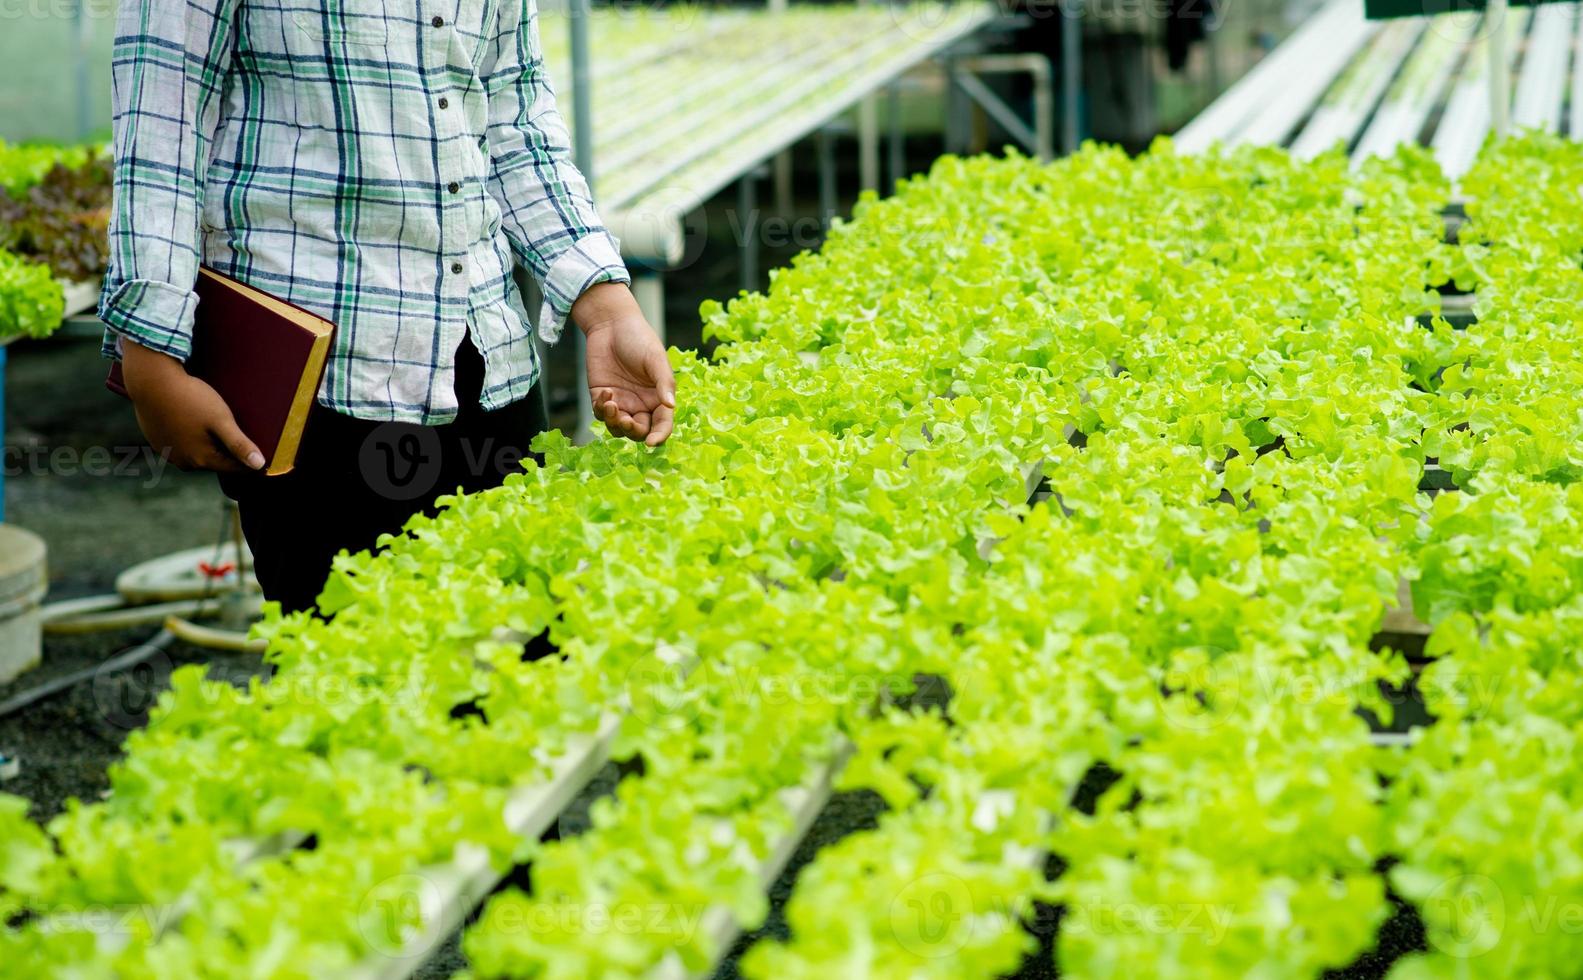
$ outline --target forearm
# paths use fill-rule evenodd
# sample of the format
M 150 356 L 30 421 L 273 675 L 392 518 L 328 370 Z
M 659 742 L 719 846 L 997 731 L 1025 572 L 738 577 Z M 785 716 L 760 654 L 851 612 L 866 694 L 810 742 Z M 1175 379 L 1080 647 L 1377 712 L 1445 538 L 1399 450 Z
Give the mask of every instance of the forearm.
M 593 285 L 583 292 L 571 307 L 570 318 L 585 335 L 630 318 L 642 319 L 643 315 L 630 289 L 625 283 L 606 282 Z
M 631 282 L 614 238 L 606 231 L 588 194 L 587 186 L 564 150 L 538 131 L 519 132 L 506 138 L 516 148 L 492 161 L 490 188 L 502 213 L 502 225 L 516 255 L 539 284 L 545 300 L 539 327 L 546 340 L 555 340 L 579 298 L 602 285 L 616 285 Z M 619 291 L 630 296 L 624 286 Z
M 136 401 L 163 387 L 167 387 L 180 375 L 186 375 L 186 370 L 182 361 L 168 354 L 143 345 L 131 339 L 123 338 L 121 347 L 122 369 L 128 395 Z
M 109 226 L 109 266 L 99 313 L 115 333 L 181 360 L 189 355 L 196 300 L 192 294 L 200 259 L 198 196 L 219 111 L 219 95 L 228 66 L 236 0 L 124 0 L 119 9 L 113 59 L 114 197 Z
M 579 298 L 597 284 L 630 282 L 616 242 L 603 227 L 587 183 L 571 159 L 570 139 L 540 57 L 535 10 L 530 0 L 507 0 L 502 5 L 490 70 L 485 81 L 489 117 L 490 191 L 502 214 L 502 227 L 517 256 L 541 285 L 545 298 L 539 332 L 553 341 Z

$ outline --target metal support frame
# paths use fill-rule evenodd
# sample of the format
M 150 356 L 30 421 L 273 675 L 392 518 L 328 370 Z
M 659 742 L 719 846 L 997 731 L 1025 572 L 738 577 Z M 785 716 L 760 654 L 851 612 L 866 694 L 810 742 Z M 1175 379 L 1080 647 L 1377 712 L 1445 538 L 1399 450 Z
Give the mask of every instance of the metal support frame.
M 819 188 L 819 205 L 821 224 L 827 231 L 837 213 L 837 193 L 833 139 L 830 128 L 821 126 L 816 135 L 818 162 Z
M 878 104 L 873 92 L 867 94 L 858 102 L 856 110 L 859 148 L 859 185 L 862 190 L 878 190 L 880 183 L 880 164 Z M 869 7 L 874 0 L 857 0 L 857 7 Z
M 948 75 L 951 86 L 978 106 L 1025 148 L 1043 161 L 1054 157 L 1054 85 L 1053 72 L 1046 56 L 1030 54 L 986 55 L 952 59 Z M 1029 126 L 993 91 L 980 79 L 981 74 L 1027 73 L 1033 81 L 1033 125 Z
M 901 108 L 901 86 L 893 81 L 887 88 L 886 96 L 887 120 L 886 118 L 888 147 L 887 154 L 887 170 L 888 182 L 887 193 L 894 193 L 898 184 L 905 176 L 905 144 Z
M 793 183 L 793 159 L 789 146 L 775 154 L 773 158 L 773 190 L 775 206 L 780 214 L 789 214 L 794 206 Z M 770 13 L 784 13 L 787 8 L 787 0 L 768 0 L 767 8 Z
M 663 344 L 665 339 L 664 274 L 659 270 L 635 266 L 632 270 L 632 283 L 631 288 L 638 306 L 651 326 L 656 330 Z
M 1063 113 L 1062 128 L 1063 135 L 1062 146 L 1065 153 L 1075 153 L 1081 140 L 1082 37 L 1084 7 L 1083 0 L 1065 0 L 1059 5 L 1063 19 L 1061 36 Z
M 781 214 L 790 214 L 794 206 L 793 183 L 793 159 L 791 150 L 787 147 L 772 156 L 772 166 L 773 198 L 777 212 Z
M 737 219 L 735 226 L 740 236 L 739 287 L 744 293 L 756 290 L 759 273 L 759 234 L 756 184 L 759 171 L 755 168 L 747 171 L 739 178 L 737 188 Z
M 795 104 L 779 102 L 752 131 L 715 141 L 707 137 L 690 145 L 687 160 L 668 160 L 667 165 L 677 168 L 669 177 L 624 181 L 622 190 L 608 192 L 602 203 L 614 227 L 628 227 L 622 211 L 637 213 L 639 229 L 646 226 L 648 242 L 677 244 L 683 236 L 679 228 L 656 235 L 656 224 L 678 224 L 680 216 L 708 202 L 719 191 L 729 189 L 746 168 L 758 165 L 784 148 L 815 135 L 819 127 L 848 112 L 862 96 L 879 91 L 909 69 L 932 59 L 994 21 L 992 7 L 960 7 L 949 23 L 931 31 L 919 44 L 899 48 L 877 58 L 864 56 L 866 51 L 820 67 L 831 83 L 819 98 Z M 622 233 L 624 255 L 663 261 L 671 254 L 635 251 L 637 239 Z
M 943 129 L 944 147 L 947 153 L 964 153 L 967 148 L 967 126 L 965 120 L 969 107 L 961 90 L 949 80 L 955 75 L 956 57 L 948 55 L 940 60 L 947 80 L 944 103 L 945 115 Z
M 1488 71 L 1491 128 L 1497 137 L 1504 136 L 1510 132 L 1510 36 L 1507 0 L 1489 0 L 1485 14 L 1486 21 L 1489 25 L 1488 52 Z
M 830 120 L 857 105 L 865 184 L 879 184 L 882 154 L 877 89 L 891 84 L 890 172 L 893 179 L 901 178 L 905 165 L 894 79 L 902 72 L 974 32 L 992 19 L 987 10 L 972 17 L 962 17 L 930 39 L 926 50 L 905 50 L 862 61 L 863 51 L 845 54 L 835 67 L 844 70 L 842 87 L 828 96 L 829 110 L 820 114 L 798 107 L 774 116 L 776 128 L 739 152 L 727 145 L 695 145 L 685 163 L 694 163 L 710 154 L 723 155 L 696 181 L 667 182 L 663 208 L 644 208 L 645 195 L 659 185 L 614 188 L 613 212 L 606 216 L 621 237 L 633 276 L 633 291 L 647 319 L 664 338 L 662 269 L 682 256 L 681 216 L 736 180 L 750 182 L 763 177 L 766 154 L 771 164 L 777 202 L 789 206 L 792 188 L 790 145 L 813 134 L 818 154 L 820 214 L 826 229 L 837 215 L 838 187 Z M 590 51 L 589 0 L 568 0 L 574 160 L 590 186 L 594 188 L 593 68 Z M 581 441 L 592 435 L 591 408 L 583 378 L 587 369 L 582 335 L 573 334 L 577 354 L 579 425 L 574 437 Z M 743 279 L 758 280 L 760 236 L 753 232 L 745 242 Z M 769 12 L 786 9 L 786 0 L 768 0 Z M 758 189 L 739 187 L 739 194 L 751 193 L 756 206 Z M 750 167 L 757 171 L 750 179 L 740 167 Z
M 0 456 L 2 457 L 7 444 L 4 439 L 5 429 L 5 383 L 7 363 L 7 348 L 4 342 L 0 342 Z M 5 521 L 5 460 L 0 457 L 0 524 Z
M 587 183 L 592 197 L 594 184 L 594 155 L 595 137 L 593 124 L 591 63 L 589 35 L 590 0 L 568 0 L 568 14 L 572 71 L 573 107 L 573 146 L 574 162 Z M 593 420 L 590 394 L 587 383 L 586 342 L 580 328 L 573 324 L 573 337 L 576 365 L 576 380 L 573 384 L 577 394 L 578 418 L 574 441 L 585 441 L 591 438 Z
M 871 93 L 861 99 L 857 106 L 860 187 L 864 190 L 879 190 L 881 180 L 880 147 L 878 113 L 878 99 Z

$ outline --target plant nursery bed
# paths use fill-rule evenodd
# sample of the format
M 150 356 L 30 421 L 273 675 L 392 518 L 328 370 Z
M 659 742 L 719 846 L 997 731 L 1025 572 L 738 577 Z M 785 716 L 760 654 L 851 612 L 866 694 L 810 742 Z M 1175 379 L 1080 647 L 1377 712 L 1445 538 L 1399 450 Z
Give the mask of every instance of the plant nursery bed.
M 1467 881 L 1530 889 L 1535 846 L 1578 851 L 1564 804 L 1578 749 L 1568 739 L 1583 678 L 1542 646 L 1583 611 L 1583 577 L 1565 551 L 1583 532 L 1567 474 L 1577 350 L 1575 242 L 1552 232 L 1565 209 L 1542 189 L 1583 184 L 1583 152 L 1532 133 L 1491 147 L 1463 181 L 1482 224 L 1526 239 L 1481 266 L 1481 312 L 1511 328 L 1478 339 L 1491 355 L 1450 390 L 1404 384 L 1437 341 L 1404 325 L 1435 300 L 1413 286 L 1446 255 L 1434 218 L 1451 184 L 1422 152 L 1354 166 L 1338 151 L 1303 160 L 1262 148 L 1203 158 L 1161 148 L 1139 157 L 1091 145 L 1058 162 L 953 157 L 860 210 L 760 293 L 701 309 L 715 357 L 672 359 L 687 403 L 665 448 L 544 436 L 541 461 L 500 490 L 464 496 L 375 555 L 347 556 L 324 595 L 326 619 L 267 617 L 274 682 L 248 695 L 185 671 L 112 780 L 115 796 L 41 829 L 0 807 L 0 828 L 39 875 L 0 896 L 35 918 L 4 933 L 5 949 L 31 974 L 272 973 L 403 977 L 464 962 L 474 977 L 731 974 L 766 980 L 881 974 L 941 979 L 1132 973 L 1215 978 L 1451 975 L 1470 967 L 1447 948 Z M 1432 620 L 1442 656 L 1544 674 L 1543 696 L 1492 701 L 1478 718 L 1457 716 L 1397 658 Z M 109 877 L 146 904 L 181 907 L 180 927 L 105 950 L 87 936 L 37 927 L 66 884 L 90 892 Z M 1576 957 L 1559 937 L 1506 928 L 1488 962 L 1492 976 L 1563 976 Z M 236 868 L 233 836 L 302 833 L 298 848 Z M 276 701 L 275 691 L 321 680 L 353 683 L 369 699 Z M 882 798 L 855 830 L 835 826 L 835 783 Z M 1416 461 L 1438 454 L 1500 492 L 1464 493 Z M 1184 909 L 1225 913 L 1220 937 L 1171 917 Z M 1360 642 L 1378 622 L 1372 646 L 1391 649 L 1392 686 L 1374 691 L 1383 665 Z M 767 700 L 809 674 L 844 687 Z M 611 932 L 630 909 L 671 915 Z M 1457 428 L 1462 399 L 1477 399 L 1481 423 Z M 1058 497 L 1029 508 L 1042 483 L 1041 456 Z M 81 863 L 110 832 L 129 844 Z M 611 760 L 640 765 L 610 791 Z M 1412 578 L 1425 610 L 1380 568 Z M 1548 604 L 1500 602 L 1526 585 Z M 828 831 L 793 882 L 787 871 Z M 1100 434 L 1078 446 L 1065 425 Z
M 171 671 L 187 664 L 208 664 L 210 677 L 242 685 L 263 669 L 258 656 L 240 653 L 215 660 L 212 652 L 177 642 L 137 667 L 120 671 L 107 671 L 0 718 L 0 753 L 18 761 L 18 776 L 0 783 L 0 791 L 27 797 L 35 819 L 46 820 L 61 812 L 68 798 L 96 799 L 108 789 L 107 768 L 122 755 L 122 744 L 129 733 L 143 726 L 159 694 L 166 689 Z M 23 675 L 0 691 L 0 701 L 21 697 L 59 673 L 87 668 L 148 639 L 148 628 L 78 636 L 48 638 L 46 667 Z

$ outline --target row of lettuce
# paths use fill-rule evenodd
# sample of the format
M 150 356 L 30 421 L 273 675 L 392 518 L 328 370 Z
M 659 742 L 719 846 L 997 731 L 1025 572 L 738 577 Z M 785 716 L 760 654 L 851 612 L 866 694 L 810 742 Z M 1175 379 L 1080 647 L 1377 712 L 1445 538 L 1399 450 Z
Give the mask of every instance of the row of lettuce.
M 18 336 L 43 337 L 56 330 L 62 319 L 65 301 L 64 284 L 99 278 L 106 262 L 106 232 L 111 193 L 111 178 L 108 158 L 99 145 L 70 145 L 8 144 L 0 140 L 0 339 Z
M 1311 873 L 1333 859 L 1349 826 L 1245 863 L 1224 843 L 1262 818 L 1256 809 L 1231 826 L 1224 811 L 1248 802 L 1247 765 L 1262 762 L 1355 787 L 1370 781 L 1368 729 L 1343 705 L 1285 713 L 1249 759 L 1247 729 L 1234 714 L 1200 724 L 1198 670 L 1217 657 L 1205 681 L 1238 658 L 1305 676 L 1364 662 L 1368 634 L 1395 575 L 1323 605 L 1305 603 L 1312 576 L 1348 580 L 1392 549 L 1324 524 L 1326 510 L 1264 501 L 1263 516 L 1283 521 L 1279 541 L 1306 553 L 1286 566 L 1262 555 L 1257 513 L 1216 503 L 1228 480 L 1241 493 L 1334 472 L 1316 453 L 1256 456 L 1259 447 L 1301 437 L 1301 415 L 1248 404 L 1277 388 L 1306 399 L 1359 368 L 1325 359 L 1340 334 L 1372 329 L 1344 314 L 1366 304 L 1394 310 L 1396 344 L 1424 346 L 1402 323 L 1428 300 L 1398 284 L 1425 276 L 1425 256 L 1440 249 L 1437 210 L 1445 192 L 1415 157 L 1351 178 L 1339 156 L 1305 168 L 1277 153 L 1203 159 L 1094 150 L 1049 169 L 1025 160 L 944 161 L 889 201 L 871 203 L 816 256 L 777 276 L 770 293 L 707 312 L 733 363 L 771 381 L 742 404 L 782 417 L 817 413 L 835 383 L 856 402 L 911 408 L 899 427 L 841 413 L 845 442 L 874 434 L 897 451 L 891 480 L 907 488 L 903 511 L 858 497 L 856 535 L 885 559 L 843 553 L 839 583 L 815 578 L 801 588 L 821 596 L 884 591 L 886 613 L 843 613 L 836 638 L 788 646 L 786 626 L 703 660 L 682 686 L 685 725 L 642 753 L 682 759 L 629 781 L 586 833 L 545 847 L 533 864 L 532 890 L 496 896 L 463 947 L 483 976 L 637 975 L 672 958 L 694 969 L 719 952 L 696 922 L 718 904 L 751 928 L 764 914 L 755 868 L 787 821 L 777 791 L 797 784 L 820 757 L 792 766 L 787 746 L 825 747 L 838 731 L 857 747 L 840 785 L 879 791 L 891 807 L 878 826 L 824 851 L 799 878 L 786 913 L 792 937 L 752 949 L 743 964 L 749 976 L 1001 976 L 1035 947 L 1023 924 L 1043 899 L 1073 908 L 1215 900 L 1242 910 L 1230 942 L 1195 952 L 1177 935 L 1083 935 L 1069 910 L 1058 949 L 1063 970 L 1079 975 L 1148 969 L 1311 972 L 1372 936 L 1375 919 L 1359 897 L 1377 878 L 1365 869 L 1348 898 Z M 1298 901 L 1335 903 L 1354 923 L 1350 937 L 1261 941 L 1263 890 L 1276 877 L 1302 882 Z M 872 700 L 853 696 L 833 724 L 830 697 L 795 695 L 798 689 L 858 694 L 914 673 L 942 676 L 953 693 L 948 714 L 912 706 L 871 713 Z M 1083 833 L 1066 814 L 1074 787 L 1102 762 L 1124 777 L 1106 796 L 1113 825 Z M 1410 506 L 1422 466 L 1406 459 L 1350 492 L 1358 510 L 1391 506 L 1366 494 L 1383 480 Z M 588 910 L 667 909 L 664 928 L 613 939 Z M 1359 641 L 1321 660 L 1290 626 L 1300 616 L 1316 634 L 1346 615 Z M 1012 455 L 960 480 L 936 467 L 936 454 L 999 445 Z M 1020 506 L 1018 467 L 1041 459 L 1057 503 Z M 899 559 L 881 546 L 943 514 L 973 514 L 958 534 L 936 527 Z M 1243 644 L 1232 619 L 1273 582 L 1284 586 Z M 1198 826 L 1218 831 L 1191 874 L 1166 874 Z M 1406 389 L 1399 364 L 1371 364 L 1372 389 Z M 1256 363 L 1263 353 L 1268 377 L 1230 382 L 1223 365 Z M 1377 254 L 1382 263 L 1360 282 L 1333 273 Z M 1356 226 L 1331 252 L 1292 245 Z M 1182 799 L 1186 787 L 1219 780 L 1223 798 Z M 1045 851 L 1070 862 L 1065 876 L 1046 883 Z M 1297 815 L 1322 796 L 1294 792 L 1284 803 Z M 1163 677 L 1185 671 L 1179 696 L 1160 697 Z M 1127 820 L 1159 821 L 1152 833 L 1118 833 Z M 1246 297 L 1249 282 L 1296 283 Z M 734 766 L 756 777 L 744 796 Z M 986 560 L 973 545 L 999 538 Z M 1359 218 L 1348 186 L 1368 202 Z M 1297 750 L 1282 739 L 1317 734 Z M 1330 337 L 1302 337 L 1317 322 Z
M 1054 957 L 1069 976 L 1315 975 L 1368 958 L 1385 922 L 1421 921 L 1419 947 L 1392 966 L 1402 976 L 1555 974 L 1576 959 L 1583 880 L 1577 800 L 1577 596 L 1583 589 L 1577 517 L 1579 231 L 1565 227 L 1583 172 L 1579 148 L 1535 135 L 1492 148 L 1468 179 L 1470 221 L 1456 247 L 1442 240 L 1446 181 L 1419 150 L 1352 170 L 1338 152 L 1301 164 L 1272 149 L 1183 158 L 1164 145 L 1137 159 L 1094 146 L 1061 162 L 948 158 L 836 229 L 823 251 L 775 274 L 770 291 L 703 311 L 721 345 L 710 362 L 675 353 L 683 403 L 676 437 L 659 452 L 608 439 L 583 448 L 544 436 L 542 466 L 413 524 L 380 555 L 341 558 L 319 604 L 331 618 L 277 617 L 267 625 L 274 678 L 241 691 L 186 668 L 111 773 L 112 795 L 34 826 L 22 801 L 0 798 L 0 950 L 20 971 L 87 976 L 324 976 L 407 956 L 458 849 L 484 848 L 497 868 L 530 865 L 467 931 L 462 946 L 478 976 L 623 976 L 706 968 L 719 958 L 716 918 L 752 931 L 768 912 L 760 869 L 792 825 L 789 794 L 846 753 L 840 785 L 876 791 L 889 805 L 877 825 L 823 849 L 796 880 L 784 938 L 756 943 L 741 963 L 749 976 L 1002 976 L 1039 949 L 1028 927 L 1059 914 Z M 547 843 L 516 840 L 501 817 L 510 790 L 548 778 L 565 749 L 620 709 L 616 757 L 641 760 L 577 832 Z M 1427 669 L 1371 644 L 1403 578 L 1433 630 Z M 1376 746 L 1360 707 L 1390 721 L 1403 689 L 1416 689 L 1438 719 L 1405 747 Z M 1452 284 L 1476 288 L 1479 320 L 1466 330 L 1415 321 Z M 290 832 L 312 844 L 237 865 L 232 842 Z M 1023 474 L 1041 461 L 1052 496 L 1030 506 Z M 1432 497 L 1420 485 L 1436 460 L 1461 490 Z M 949 703 L 911 697 L 918 676 L 944 678 Z M 527 658 L 523 641 L 547 633 L 556 655 Z

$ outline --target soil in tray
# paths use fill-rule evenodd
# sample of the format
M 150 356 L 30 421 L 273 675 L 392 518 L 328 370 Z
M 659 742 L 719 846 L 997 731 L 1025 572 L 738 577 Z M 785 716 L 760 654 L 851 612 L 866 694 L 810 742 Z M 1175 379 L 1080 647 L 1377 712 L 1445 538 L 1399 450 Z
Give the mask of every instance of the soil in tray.
M 210 651 L 175 643 L 135 668 L 100 674 L 0 719 L 0 752 L 20 760 L 20 775 L 0 783 L 0 790 L 31 800 L 30 816 L 42 822 L 61 812 L 67 799 L 74 796 L 89 802 L 97 799 L 108 789 L 107 767 L 121 756 L 126 735 L 146 723 L 148 710 L 167 687 L 171 671 L 187 664 L 210 663 L 209 676 L 241 684 L 262 668 L 262 658 L 252 654 L 229 654 L 218 657 Z M 146 626 L 140 630 L 47 639 L 44 653 L 49 673 L 29 672 L 7 687 L 0 700 L 36 687 L 48 678 L 103 661 L 147 639 L 153 631 Z
M 1375 980 L 1386 976 L 1397 960 L 1410 953 L 1428 950 L 1424 924 L 1415 907 L 1387 888 L 1387 897 L 1392 907 L 1392 913 L 1377 932 L 1375 946 L 1346 967 L 1326 972 L 1322 980 Z M 1388 880 L 1388 870 L 1392 861 L 1388 860 L 1380 863 L 1380 875 Z
M 765 924 L 754 932 L 740 936 L 715 973 L 715 980 L 737 980 L 740 976 L 739 961 L 749 948 L 761 939 L 787 939 L 789 934 L 785 918 L 785 905 L 803 868 L 823 849 L 850 834 L 875 828 L 885 808 L 884 800 L 876 794 L 866 790 L 834 793 L 799 846 L 785 869 L 768 892 L 771 905 Z

